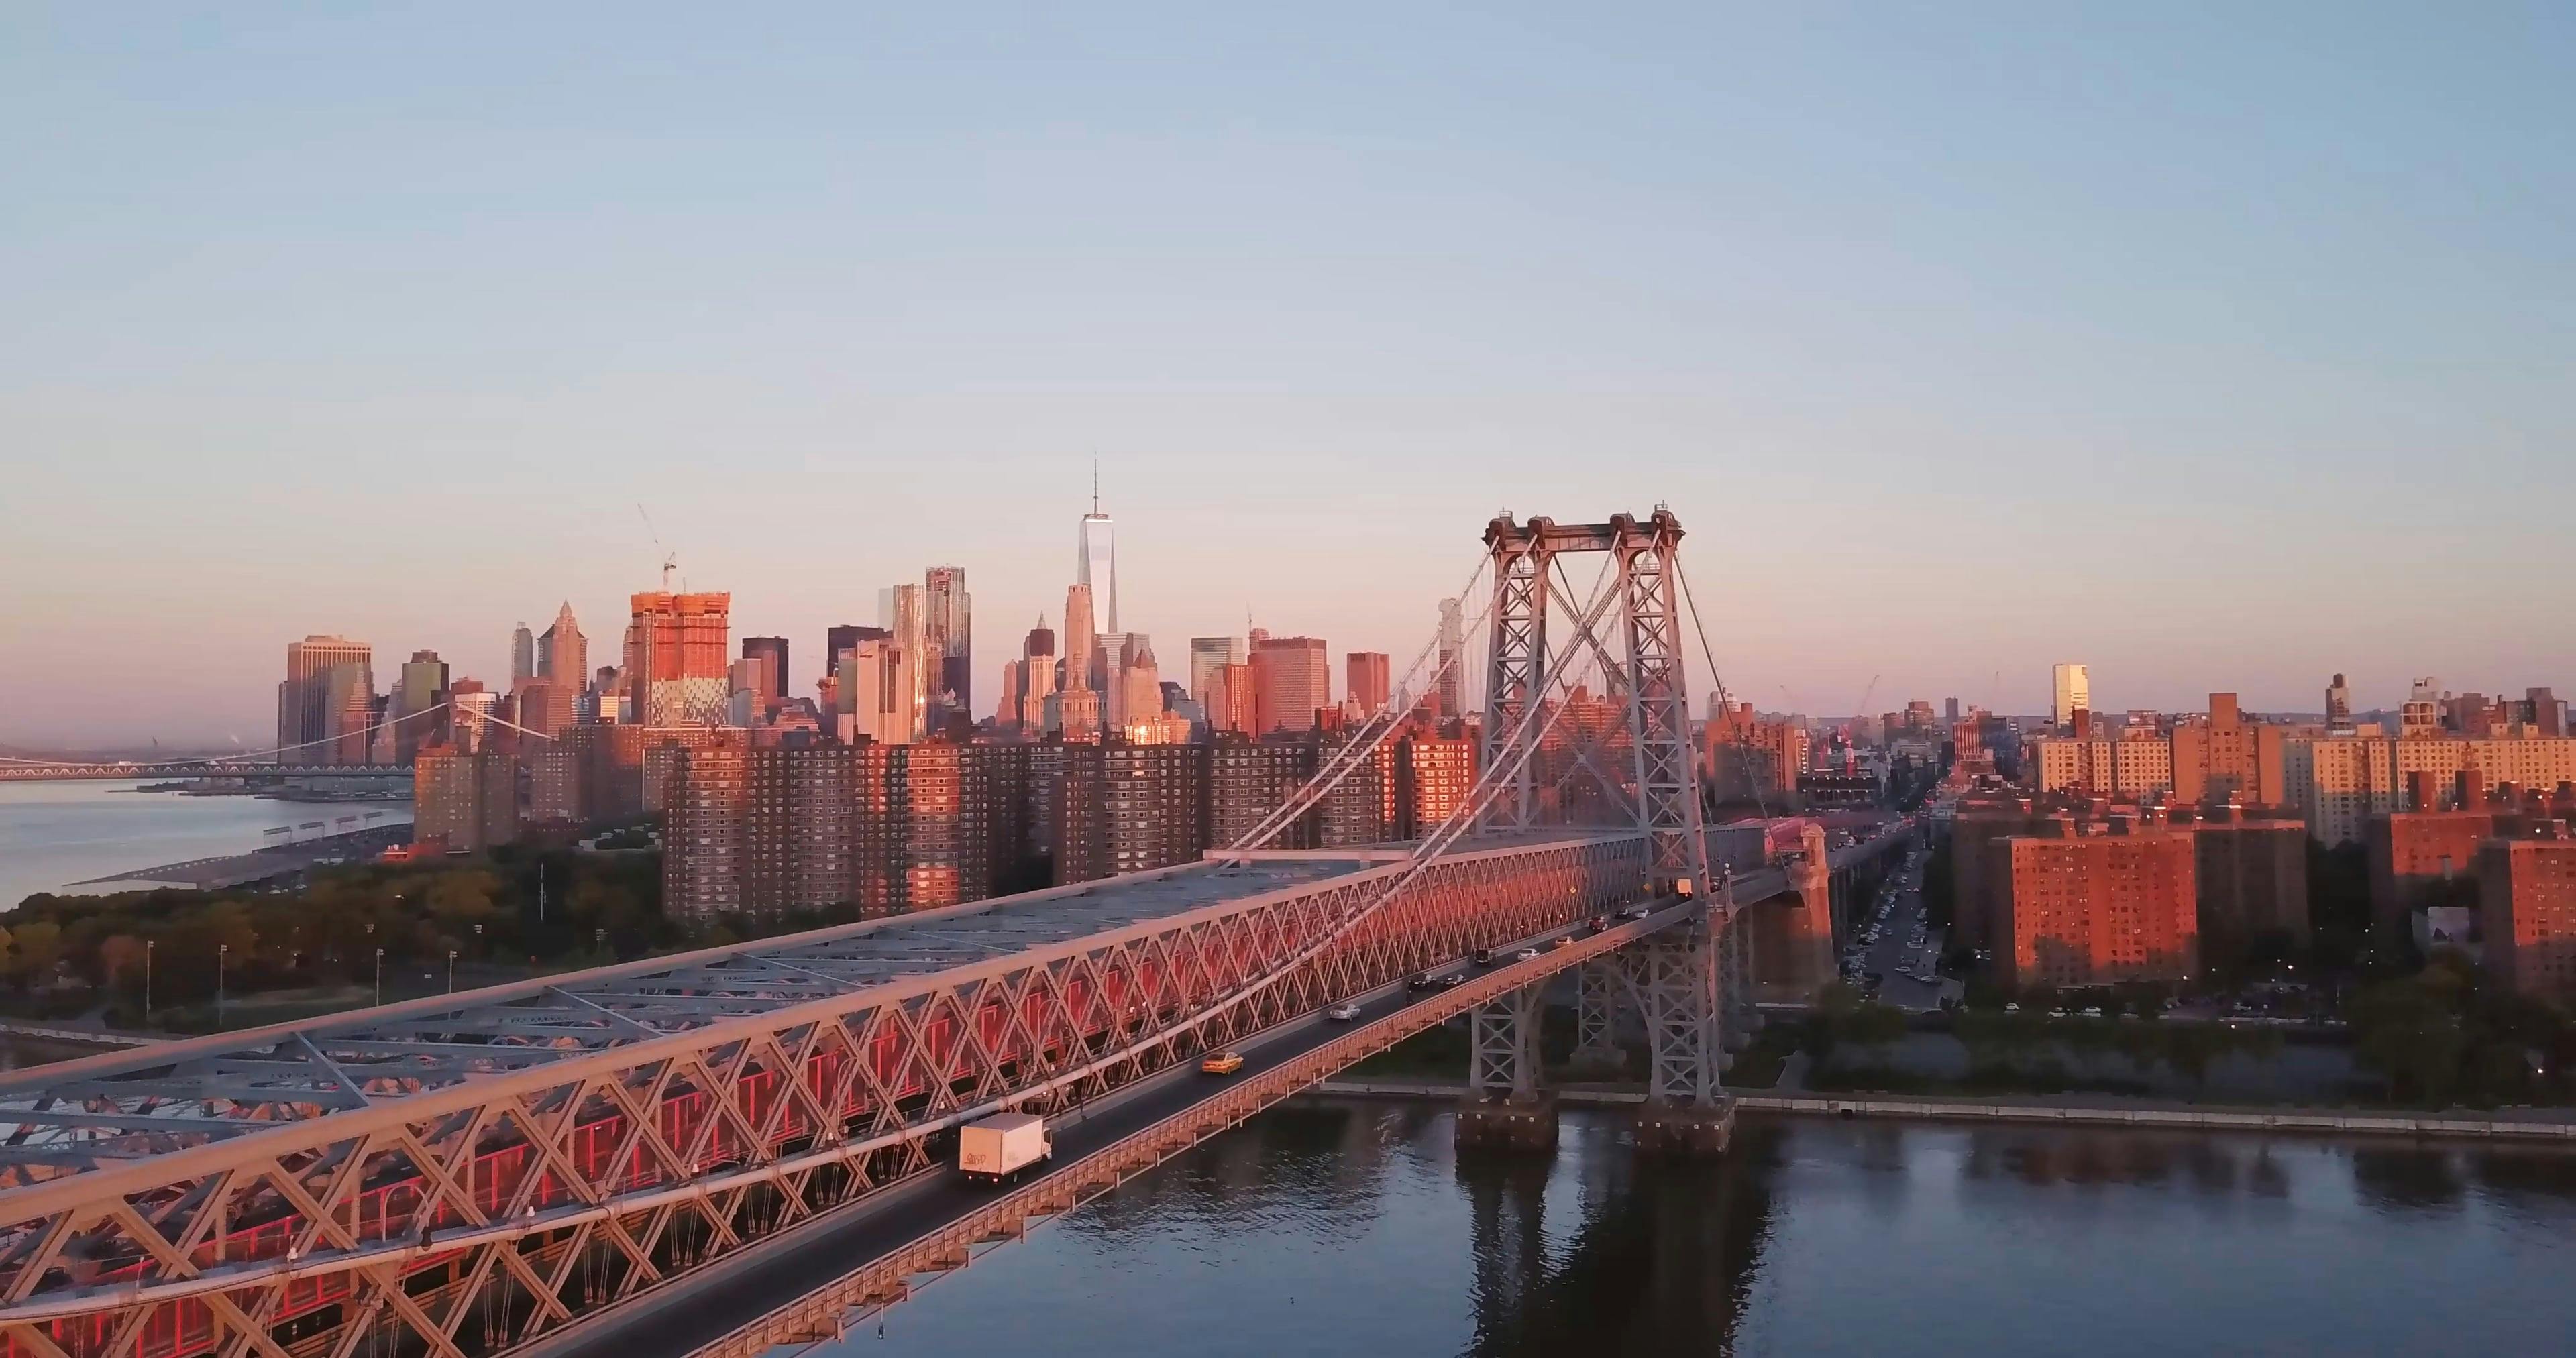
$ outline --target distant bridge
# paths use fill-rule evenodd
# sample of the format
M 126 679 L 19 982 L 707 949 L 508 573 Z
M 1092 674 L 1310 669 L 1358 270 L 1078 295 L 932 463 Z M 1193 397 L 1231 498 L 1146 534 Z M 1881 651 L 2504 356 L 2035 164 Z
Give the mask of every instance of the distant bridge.
M 218 760 L 183 760 L 158 762 L 107 761 L 39 763 L 29 762 L 0 762 L 0 782 L 95 780 L 170 780 L 236 778 L 332 778 L 412 778 L 414 769 L 410 764 L 283 764 L 271 762 L 225 762 Z

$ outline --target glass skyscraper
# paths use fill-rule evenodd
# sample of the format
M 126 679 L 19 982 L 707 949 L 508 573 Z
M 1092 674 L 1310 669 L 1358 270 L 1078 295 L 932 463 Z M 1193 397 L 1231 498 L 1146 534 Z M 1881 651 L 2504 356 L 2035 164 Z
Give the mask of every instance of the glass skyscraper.
M 1092 510 L 1081 519 L 1079 533 L 1078 583 L 1089 586 L 1096 610 L 1092 630 L 1095 634 L 1119 632 L 1113 520 L 1100 509 L 1096 467 Z

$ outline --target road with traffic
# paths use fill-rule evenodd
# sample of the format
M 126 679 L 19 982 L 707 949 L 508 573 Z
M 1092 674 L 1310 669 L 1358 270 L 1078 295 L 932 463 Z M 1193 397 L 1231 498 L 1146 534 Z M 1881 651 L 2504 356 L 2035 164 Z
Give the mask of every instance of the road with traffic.
M 1921 888 L 1930 853 L 1918 844 L 1910 848 L 1903 863 L 1886 881 L 1855 924 L 1858 932 L 1842 954 L 1845 979 L 1863 986 L 1872 972 L 1879 977 L 1876 999 L 1909 1010 L 1937 1010 L 1942 999 L 1960 995 L 1960 983 L 1940 977 L 1936 969 L 1943 945 L 1943 932 L 1928 925 Z

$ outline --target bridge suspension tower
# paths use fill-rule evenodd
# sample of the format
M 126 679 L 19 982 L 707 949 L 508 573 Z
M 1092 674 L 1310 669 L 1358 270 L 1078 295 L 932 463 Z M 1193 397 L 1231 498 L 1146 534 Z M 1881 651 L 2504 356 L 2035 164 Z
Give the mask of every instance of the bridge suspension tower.
M 1534 719 L 1563 677 L 1549 672 L 1551 611 L 1563 609 L 1569 652 L 1578 642 L 1601 660 L 1606 686 L 1624 699 L 1629 765 L 1615 780 L 1651 850 L 1647 888 L 1655 897 L 1696 902 L 1690 920 L 1586 965 L 1577 979 L 1578 1062 L 1615 1065 L 1623 1013 L 1633 1013 L 1646 1038 L 1648 1098 L 1638 1124 L 1641 1147 L 1722 1152 L 1731 1136 L 1732 1110 L 1720 1080 L 1727 1046 L 1751 1017 L 1744 960 L 1728 882 L 1712 882 L 1681 646 L 1679 520 L 1660 504 L 1644 519 L 1623 512 L 1600 524 L 1575 525 L 1500 515 L 1485 528 L 1492 596 L 1481 756 L 1484 768 L 1518 770 L 1492 797 L 1481 830 L 1488 835 L 1522 834 L 1540 827 L 1544 797 L 1536 754 L 1555 723 Z M 1459 1124 L 1462 1142 L 1516 1144 L 1552 1142 L 1556 1120 L 1538 1079 L 1540 1003 L 1535 992 L 1503 996 L 1474 1015 L 1468 1105 Z M 1606 553 L 1614 587 L 1579 606 L 1560 585 L 1559 557 Z M 1616 650 L 1603 634 L 1604 614 L 1616 605 Z

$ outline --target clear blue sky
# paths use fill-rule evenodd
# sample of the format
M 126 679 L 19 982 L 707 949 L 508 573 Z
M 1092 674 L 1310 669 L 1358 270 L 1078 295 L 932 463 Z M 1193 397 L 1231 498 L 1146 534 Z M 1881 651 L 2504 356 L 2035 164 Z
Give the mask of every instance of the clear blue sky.
M 2425 672 L 2458 689 L 2572 683 L 2567 514 L 2576 324 L 2576 24 L 2565 7 L 2336 5 L 1528 8 L 1504 14 L 1383 6 L 445 6 L 335 14 L 322 7 L 11 8 L 0 32 L 0 570 L 0 741 L 266 735 L 285 641 L 323 630 L 505 677 L 508 630 L 570 599 L 603 652 L 657 561 L 633 506 L 644 501 L 695 587 L 732 589 L 739 631 L 791 634 L 804 687 L 827 623 L 874 620 L 876 590 L 937 561 L 967 566 L 978 612 L 979 710 L 1028 621 L 1059 609 L 1095 448 L 1120 522 L 1127 615 L 1177 668 L 1188 636 L 1261 623 L 1350 647 L 1410 651 L 1496 508 L 1578 519 L 1669 500 L 1736 691 L 1823 714 L 1947 696 L 2041 709 L 2051 660 L 2087 660 L 2100 704 L 2182 706 L 2227 687 L 2258 707 L 2314 707 L 2333 669 L 2376 705 Z

